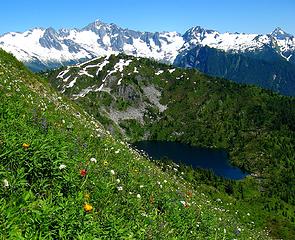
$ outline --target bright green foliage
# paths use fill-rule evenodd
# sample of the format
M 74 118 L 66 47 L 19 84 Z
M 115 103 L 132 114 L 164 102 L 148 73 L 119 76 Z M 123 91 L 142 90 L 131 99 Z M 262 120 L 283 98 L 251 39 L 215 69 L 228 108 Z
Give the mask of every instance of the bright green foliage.
M 234 213 L 234 207 L 217 202 L 209 195 L 204 194 L 202 188 L 195 188 L 182 179 L 170 165 L 170 170 L 164 171 L 154 163 L 141 156 L 125 143 L 110 136 L 97 121 L 74 104 L 55 92 L 40 78 L 27 71 L 14 57 L 0 50 L 0 100 L 1 104 L 0 141 L 0 239 L 235 239 L 268 239 L 267 233 L 251 223 L 252 219 L 239 221 L 246 216 Z M 87 213 L 83 208 L 88 203 Z
M 295 193 L 295 132 L 295 98 L 281 96 L 275 93 L 252 86 L 241 85 L 219 78 L 210 77 L 193 70 L 184 70 L 145 59 L 122 55 L 112 56 L 110 61 L 97 76 L 91 77 L 91 85 L 100 85 L 104 80 L 110 91 L 92 92 L 76 100 L 87 111 L 92 114 L 103 114 L 106 119 L 113 119 L 106 127 L 120 131 L 132 141 L 143 139 L 178 141 L 201 147 L 220 148 L 228 151 L 232 163 L 253 174 L 238 184 L 232 182 L 220 181 L 221 188 L 216 182 L 216 178 L 203 173 L 191 173 L 187 181 L 200 182 L 213 186 L 225 194 L 232 195 L 235 199 L 239 199 L 239 208 L 244 208 L 255 213 L 255 221 L 262 227 L 268 227 L 276 238 L 282 237 L 291 239 L 295 229 L 294 217 Z M 78 67 L 74 67 L 64 76 L 78 77 L 77 83 L 71 88 L 65 90 L 65 95 L 72 97 L 88 86 L 80 85 L 78 81 L 84 81 L 73 71 Z M 129 116 L 134 109 L 144 112 L 142 119 L 135 117 L 127 119 L 115 119 L 111 112 L 116 111 Z M 60 70 L 46 73 L 50 82 L 60 90 L 65 84 L 62 79 L 56 78 Z M 110 77 L 106 76 L 121 59 L 133 61 L 121 72 L 117 71 Z M 132 93 L 132 100 L 123 95 L 128 103 L 125 108 L 118 108 L 117 104 L 123 89 L 129 89 Z M 145 90 L 152 87 L 160 92 L 159 102 L 155 104 Z M 100 99 L 107 94 L 114 100 L 105 104 Z M 103 62 L 106 58 L 101 58 L 87 64 L 94 65 Z M 158 103 L 167 108 L 161 112 Z M 117 85 L 118 79 L 122 79 L 121 84 Z M 152 91 L 153 97 L 157 93 Z

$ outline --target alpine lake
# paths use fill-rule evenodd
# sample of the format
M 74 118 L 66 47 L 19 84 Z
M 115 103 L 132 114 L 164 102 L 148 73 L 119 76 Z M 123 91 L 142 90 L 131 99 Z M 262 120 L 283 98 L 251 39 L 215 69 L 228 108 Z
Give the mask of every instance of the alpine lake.
M 231 165 L 229 161 L 228 153 L 224 150 L 221 150 L 205 148 L 193 147 L 189 145 L 176 142 L 160 141 L 140 141 L 133 144 L 136 149 L 144 151 L 151 159 L 158 160 L 171 160 L 175 163 L 179 164 L 183 164 L 195 168 L 199 168 L 211 170 L 217 175 L 225 178 L 235 180 L 239 180 L 244 178 L 249 174 L 244 172 L 240 169 Z

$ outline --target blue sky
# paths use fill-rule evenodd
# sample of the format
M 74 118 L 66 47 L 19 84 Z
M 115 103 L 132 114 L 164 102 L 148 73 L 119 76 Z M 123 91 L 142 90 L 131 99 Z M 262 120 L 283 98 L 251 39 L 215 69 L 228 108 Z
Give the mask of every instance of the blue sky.
M 75 27 L 80 28 L 97 19 L 107 23 L 114 23 L 122 27 L 136 30 L 147 31 L 176 31 L 183 33 L 190 27 L 199 25 L 209 29 L 213 29 L 223 32 L 268 33 L 272 31 L 275 27 L 279 26 L 289 33 L 295 35 L 295 0 L 185 0 L 103 0 L 26 0 L 6 0 L 1 2 L 0 29 L 0 34 L 11 31 L 23 31 L 35 27 L 47 27 L 51 26 L 57 29 L 64 27 L 69 28 Z

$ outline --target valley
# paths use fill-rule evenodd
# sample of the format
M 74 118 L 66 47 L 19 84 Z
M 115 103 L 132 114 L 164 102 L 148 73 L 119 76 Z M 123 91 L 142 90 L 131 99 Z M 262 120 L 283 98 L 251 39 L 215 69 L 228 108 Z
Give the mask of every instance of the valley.
M 197 185 L 185 179 L 186 175 L 180 167 L 172 164 L 161 165 L 156 162 L 150 161 L 136 151 L 132 150 L 124 139 L 112 136 L 101 123 L 68 98 L 55 91 L 45 80 L 29 71 L 11 55 L 0 49 L 0 88 L 1 112 L 6 112 L 0 122 L 0 173 L 1 179 L 0 196 L 0 236 L 5 239 L 55 239 L 60 238 L 69 239 L 73 238 L 88 239 L 98 238 L 165 239 L 179 238 L 190 239 L 220 239 L 231 238 L 248 239 L 252 238 L 269 239 L 270 230 L 261 225 L 249 211 L 237 205 L 235 198 L 228 196 L 206 184 L 201 182 Z M 150 63 L 149 59 L 140 61 Z M 119 109 L 125 104 L 118 104 Z M 189 168 L 187 172 L 189 178 Z
M 264 33 L 249 33 L 254 27 L 248 28 L 248 33 L 227 31 L 223 24 L 219 25 L 224 32 L 198 26 L 188 27 L 179 21 L 178 31 L 171 30 L 173 20 L 169 15 L 168 31 L 155 29 L 165 20 L 166 9 L 175 3 L 170 3 L 160 15 L 160 20 L 156 24 L 150 19 L 143 25 L 153 23 L 152 31 L 133 30 L 100 20 L 82 26 L 77 15 L 67 28 L 35 27 L 35 22 L 19 31 L 9 32 L 0 35 L 0 239 L 191 239 L 221 239 L 275 239 L 294 240 L 295 233 L 295 37 L 277 26 L 272 32 L 262 29 Z M 57 21 L 55 27 L 65 24 L 65 17 L 76 4 L 70 3 Z M 58 2 L 53 11 L 57 13 L 64 2 Z M 260 15 L 266 11 L 264 7 L 255 23 L 263 24 Z M 131 23 L 136 23 L 145 17 L 143 13 Z M 212 8 L 199 21 L 211 15 Z M 130 12 L 116 7 L 120 11 L 115 14 Z M 19 14 L 8 24 L 18 21 Z M 230 25 L 238 21 L 230 17 Z M 177 16 L 186 5 L 177 9 Z M 217 17 L 214 21 L 218 23 L 224 20 Z M 79 14 L 89 14 L 80 8 Z M 92 4 L 85 5 L 96 11 Z M 190 3 L 199 9 L 195 1 Z M 105 4 L 100 1 L 99 9 Z M 29 9 L 30 17 L 35 17 Z M 223 17 L 232 16 L 233 12 Z
M 219 178 L 206 171 L 193 170 L 185 167 L 183 171 L 189 176 L 186 180 L 197 186 L 201 184 L 209 184 L 222 193 L 239 199 L 237 204 L 242 209 L 248 209 L 262 228 L 268 226 L 276 237 L 283 236 L 287 239 L 294 234 L 294 197 L 295 192 L 293 179 L 294 171 L 294 133 L 295 105 L 294 98 L 282 96 L 270 91 L 264 90 L 257 87 L 237 84 L 220 78 L 210 77 L 195 70 L 185 70 L 146 59 L 119 54 L 95 59 L 86 63 L 53 71 L 43 73 L 52 86 L 76 102 L 103 124 L 113 135 L 126 138 L 130 141 L 147 140 L 176 141 L 200 147 L 224 149 L 228 151 L 231 163 L 252 174 L 244 180 L 236 182 Z M 217 194 L 210 190 L 209 194 Z

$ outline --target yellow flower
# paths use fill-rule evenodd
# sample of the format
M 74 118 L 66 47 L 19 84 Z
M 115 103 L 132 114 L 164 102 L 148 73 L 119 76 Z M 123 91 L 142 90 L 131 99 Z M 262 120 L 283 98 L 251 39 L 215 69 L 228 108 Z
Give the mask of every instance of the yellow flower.
M 86 193 L 85 195 L 84 193 L 84 199 L 89 200 L 90 198 L 90 194 Z
M 104 166 L 107 166 L 108 164 L 108 162 L 106 160 L 103 162 Z
M 30 146 L 30 144 L 24 143 L 23 142 L 22 146 L 26 151 Z
M 89 212 L 93 210 L 93 207 L 89 204 L 85 203 L 87 204 L 84 204 L 84 207 L 83 207 L 86 212 Z

